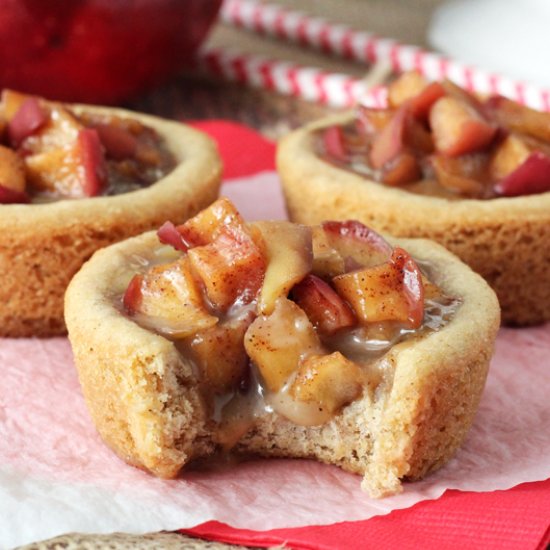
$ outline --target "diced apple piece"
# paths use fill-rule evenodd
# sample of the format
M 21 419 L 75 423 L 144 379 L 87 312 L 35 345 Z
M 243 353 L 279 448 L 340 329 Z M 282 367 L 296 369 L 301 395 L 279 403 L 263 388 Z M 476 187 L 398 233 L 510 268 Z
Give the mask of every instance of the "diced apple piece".
M 49 194 L 57 194 L 64 197 L 79 196 L 79 181 L 78 177 L 79 163 L 79 158 L 76 143 L 72 150 L 67 150 L 60 148 L 37 154 L 26 156 L 24 160 L 28 182 L 35 190 Z
M 329 243 L 340 255 L 346 263 L 346 269 L 350 263 L 356 266 L 371 266 L 386 262 L 391 257 L 392 251 L 392 247 L 385 241 L 383 237 L 376 232 L 360 222 L 353 220 L 346 221 L 327 221 L 322 223 L 322 227 L 327 237 Z
M 325 154 L 331 159 L 346 163 L 348 157 L 345 144 L 342 128 L 336 125 L 323 129 L 322 136 L 323 145 Z
M 535 151 L 529 155 L 520 166 L 495 185 L 495 190 L 499 195 L 511 197 L 516 196 L 536 194 L 550 191 L 550 157 L 539 151 Z
M 60 148 L 70 149 L 74 147 L 75 142 L 78 140 L 79 132 L 86 128 L 62 105 L 57 103 L 41 100 L 41 106 L 49 112 L 48 120 L 36 131 L 25 139 L 21 146 L 26 154 L 38 154 L 45 153 Z
M 355 325 L 356 321 L 355 317 L 351 309 L 334 290 L 329 284 L 314 275 L 309 275 L 292 288 L 292 298 L 306 314 L 310 320 L 321 334 L 331 335 L 341 329 Z
M 489 146 L 495 135 L 497 128 L 485 121 L 473 107 L 453 97 L 442 97 L 433 106 L 430 112 L 429 119 L 433 134 L 436 150 L 448 156 L 457 156 L 482 150 Z
M 189 249 L 188 254 L 193 269 L 203 282 L 207 296 L 214 308 L 223 312 L 235 304 L 246 304 L 256 299 L 262 285 L 266 268 L 266 262 L 261 251 L 243 225 L 235 224 L 223 225 L 217 229 L 215 239 L 209 244 Z
M 376 134 L 382 130 L 391 120 L 396 111 L 389 109 L 371 108 L 360 105 L 358 109 L 358 122 L 360 130 L 369 135 Z
M 363 374 L 361 368 L 353 362 L 347 359 L 338 351 L 328 355 L 314 355 L 307 358 L 301 363 L 296 376 L 289 390 L 290 395 L 300 401 L 315 403 L 332 415 L 344 406 L 349 404 L 360 396 L 363 390 Z
M 97 131 L 102 144 L 104 147 L 108 156 L 116 160 L 121 160 L 134 157 L 137 149 L 138 142 L 135 136 L 125 128 L 119 125 L 99 123 L 94 125 L 94 129 Z
M 516 134 L 509 134 L 497 148 L 492 157 L 490 162 L 489 169 L 492 180 L 497 181 L 503 179 L 517 168 L 529 157 L 531 150 L 525 139 Z
M 275 306 L 275 302 L 281 297 L 286 297 L 293 286 L 300 281 L 311 271 L 313 258 L 312 249 L 312 230 L 308 227 L 283 221 L 256 222 L 255 225 L 259 230 L 265 246 L 264 250 L 267 266 L 258 304 L 258 312 L 265 315 L 271 313 Z
M 214 326 L 218 321 L 217 317 L 210 314 L 203 300 L 199 285 L 193 276 L 188 258 L 183 257 L 177 261 L 167 264 L 156 266 L 143 275 L 137 275 L 131 280 L 123 298 L 123 303 L 128 313 L 137 318 L 141 324 L 164 335 L 174 338 L 183 338 Z
M 421 273 L 417 265 L 407 252 L 400 248 L 396 248 L 389 262 L 373 267 L 354 271 L 334 278 L 333 282 L 338 294 L 349 303 L 357 316 L 362 323 L 389 321 L 394 321 L 402 323 L 410 328 L 417 328 L 421 325 L 423 317 L 424 300 Z
M 79 132 L 77 141 L 73 142 L 71 147 L 49 149 L 44 152 L 27 156 L 24 159 L 28 179 L 30 184 L 39 191 L 72 198 L 95 196 L 100 193 L 106 183 L 107 174 L 103 152 L 97 134 L 94 130 L 86 129 Z
M 81 163 L 83 169 L 81 182 L 83 195 L 87 197 L 91 197 L 99 195 L 107 182 L 107 172 L 104 155 L 104 151 L 100 141 L 99 136 L 96 130 L 87 128 L 79 131 L 77 141 Z
M 432 82 L 425 87 L 418 95 L 410 100 L 408 110 L 417 120 L 427 120 L 430 110 L 437 100 L 446 95 L 446 91 L 440 82 Z
M 166 244 L 171 246 L 175 249 L 185 252 L 188 250 L 188 247 L 180 233 L 172 222 L 166 221 L 157 231 L 157 235 L 159 240 L 162 244 Z
M 412 153 L 404 152 L 399 154 L 393 159 L 383 166 L 381 180 L 388 185 L 394 186 L 398 186 L 420 180 L 422 178 L 422 174 L 420 166 L 416 158 Z
M 321 277 L 327 277 L 331 278 L 345 272 L 345 264 L 344 259 L 335 248 L 330 245 L 326 232 L 321 226 L 314 226 L 312 229 L 312 239 L 313 259 L 312 272 Z
M 276 303 L 274 311 L 270 315 L 257 317 L 247 330 L 244 341 L 247 354 L 257 367 L 269 391 L 277 392 L 285 385 L 288 379 L 297 369 L 301 360 L 313 354 L 323 354 L 322 346 L 313 326 L 304 312 L 293 302 L 285 298 L 280 298 Z
M 246 374 L 249 360 L 245 350 L 243 341 L 245 333 L 254 318 L 253 312 L 249 311 L 248 314 L 226 320 L 205 330 L 198 332 L 186 342 L 186 346 L 192 358 L 199 368 L 201 373 L 201 379 L 208 391 L 219 394 L 227 393 L 236 387 Z
M 546 112 L 541 112 L 519 104 L 505 97 L 497 96 L 488 99 L 485 105 L 488 111 L 499 124 L 512 131 L 529 135 L 542 140 L 546 142 L 550 142 L 550 113 Z
M 480 114 L 486 112 L 484 104 L 476 94 L 470 92 L 448 79 L 441 81 L 441 85 L 444 90 L 446 95 L 468 105 Z
M 24 101 L 8 124 L 8 134 L 12 147 L 19 147 L 23 140 L 44 126 L 49 119 L 49 114 L 46 109 L 42 106 L 38 98 L 30 97 Z
M 0 185 L 13 191 L 21 193 L 25 192 L 26 183 L 24 163 L 20 156 L 11 149 L 0 145 Z
M 388 86 L 388 103 L 390 107 L 397 108 L 401 106 L 406 102 L 414 97 L 418 96 L 426 87 L 428 85 L 428 81 L 416 71 L 409 71 L 401 75 Z
M 483 154 L 477 154 L 465 155 L 458 157 L 450 157 L 440 154 L 436 154 L 431 157 L 430 161 L 438 181 L 441 186 L 454 192 L 473 197 L 482 197 L 484 192 L 485 185 L 481 182 L 485 177 L 484 171 L 487 164 L 487 155 Z
M 26 192 L 15 191 L 9 188 L 0 185 L 0 204 L 26 203 L 30 202 L 30 198 Z
M 177 227 L 177 229 L 189 248 L 210 244 L 222 226 L 227 225 L 242 227 L 244 226 L 244 221 L 232 203 L 226 198 L 220 198 L 213 203 L 207 208 Z
M 403 149 L 404 145 L 403 141 L 407 115 L 407 111 L 406 106 L 402 106 L 395 113 L 388 124 L 375 136 L 372 145 L 369 156 L 370 163 L 376 169 L 380 169 L 384 164 L 397 156 Z
M 406 116 L 405 126 L 403 138 L 404 146 L 409 150 L 425 154 L 433 153 L 434 148 L 434 143 L 432 135 L 423 123 L 410 115 Z

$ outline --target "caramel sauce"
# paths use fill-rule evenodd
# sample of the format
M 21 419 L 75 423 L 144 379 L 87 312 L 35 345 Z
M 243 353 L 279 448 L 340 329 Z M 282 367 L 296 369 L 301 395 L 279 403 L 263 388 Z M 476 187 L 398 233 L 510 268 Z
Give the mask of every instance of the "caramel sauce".
M 332 414 L 315 403 L 298 401 L 289 394 L 295 372 L 278 392 L 269 391 L 263 381 L 256 366 L 250 360 L 246 374 L 231 391 L 220 394 L 213 392 L 202 382 L 202 392 L 212 421 L 216 427 L 215 438 L 221 449 L 228 451 L 252 428 L 259 417 L 271 414 L 278 414 L 299 425 L 308 426 L 320 425 L 330 421 Z M 441 295 L 424 300 L 424 321 L 419 329 L 409 329 L 395 322 L 374 323 L 369 326 L 362 326 L 344 329 L 329 337 L 321 337 L 321 343 L 328 353 L 337 351 L 360 366 L 365 375 L 365 385 L 374 391 L 384 383 L 388 386 L 393 378 L 392 363 L 385 360 L 386 354 L 397 344 L 413 341 L 440 330 L 451 321 L 460 304 L 459 300 Z M 122 305 L 122 296 L 129 279 L 129 274 L 144 273 L 152 266 L 172 261 L 182 255 L 166 246 L 157 248 L 148 256 L 133 255 L 129 257 L 127 275 L 121 278 L 121 285 L 113 297 L 115 304 L 124 315 L 128 315 Z M 190 363 L 198 380 L 202 377 L 201 370 L 191 356 L 188 344 L 183 340 L 179 340 L 163 335 L 172 340 L 185 361 Z M 248 304 L 237 303 L 221 318 L 220 322 L 241 317 L 256 309 L 256 301 Z M 138 315 L 129 317 L 138 324 L 153 331 L 151 324 Z M 428 262 L 417 262 L 424 275 L 428 276 L 432 269 Z M 156 332 L 161 332 L 162 328 L 157 326 Z

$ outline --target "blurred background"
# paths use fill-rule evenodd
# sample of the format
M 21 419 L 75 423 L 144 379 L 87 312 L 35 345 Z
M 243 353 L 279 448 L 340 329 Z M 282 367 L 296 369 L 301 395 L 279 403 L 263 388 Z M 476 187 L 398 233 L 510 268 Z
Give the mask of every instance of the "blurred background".
M 237 0 L 201 0 L 50 0 L 0 0 L 0 85 L 64 100 L 115 104 L 172 118 L 185 119 L 224 118 L 246 123 L 273 137 L 336 107 L 292 98 L 264 89 L 255 89 L 220 79 L 205 69 L 205 64 L 194 60 L 197 48 L 264 56 L 365 80 L 370 85 L 383 83 L 393 76 L 389 63 L 368 64 L 356 62 L 247 30 L 223 17 L 224 9 Z M 544 70 L 543 61 L 550 53 L 550 43 L 545 28 L 550 19 L 550 2 L 544 0 L 455 0 L 445 2 L 438 0 L 257 0 L 262 4 L 277 5 L 325 18 L 334 25 L 340 23 L 404 43 L 444 53 L 455 59 L 543 86 L 550 86 L 550 73 Z

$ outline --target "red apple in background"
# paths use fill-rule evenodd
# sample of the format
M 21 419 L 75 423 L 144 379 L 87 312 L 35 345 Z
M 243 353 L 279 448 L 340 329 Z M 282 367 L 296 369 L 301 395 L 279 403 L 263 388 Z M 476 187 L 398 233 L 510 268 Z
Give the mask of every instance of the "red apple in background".
M 60 100 L 105 103 L 118 102 L 159 83 L 191 61 L 193 53 L 205 36 L 217 13 L 222 0 L 0 0 L 0 88 L 7 87 Z

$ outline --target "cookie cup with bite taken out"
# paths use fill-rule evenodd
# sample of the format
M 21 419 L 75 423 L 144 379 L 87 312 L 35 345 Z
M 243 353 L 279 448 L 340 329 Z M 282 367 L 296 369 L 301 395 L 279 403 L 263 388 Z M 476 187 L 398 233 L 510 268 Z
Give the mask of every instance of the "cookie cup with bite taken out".
M 7 91 L 4 95 L 5 142 L 11 142 L 12 149 L 2 146 L 3 152 L 17 161 L 21 172 L 26 175 L 26 188 L 13 191 L 0 181 L 0 236 L 0 300 L 3 305 L 0 314 L 0 335 L 15 337 L 57 335 L 66 331 L 63 315 L 63 297 L 70 279 L 97 249 L 157 226 L 168 217 L 183 221 L 214 200 L 219 188 L 221 165 L 215 145 L 208 137 L 182 124 L 120 109 L 78 105 L 67 106 Z M 164 171 L 151 168 L 158 151 L 170 159 Z M 122 184 L 107 182 L 104 177 L 114 164 L 115 178 L 124 179 Z M 133 158 L 136 142 L 144 161 L 140 163 Z M 147 168 L 151 180 L 137 184 Z M 140 149 L 142 132 L 148 145 Z
M 357 112 L 321 120 L 296 131 L 284 138 L 278 148 L 277 165 L 290 218 L 298 223 L 315 224 L 328 217 L 336 219 L 355 218 L 378 230 L 400 237 L 417 237 L 435 240 L 457 255 L 487 280 L 498 296 L 502 310 L 503 322 L 515 325 L 528 325 L 550 320 L 550 252 L 545 244 L 550 238 L 550 114 L 532 111 L 503 98 L 480 99 L 449 83 L 427 83 L 413 73 L 403 77 L 389 90 L 390 109 L 360 108 Z M 341 138 L 351 128 L 351 138 Z
M 363 487 L 375 498 L 401 491 L 402 479 L 418 479 L 445 464 L 462 442 L 474 418 L 483 389 L 499 323 L 499 308 L 495 295 L 482 279 L 438 244 L 424 240 L 387 241 L 358 222 L 330 222 L 312 229 L 287 222 L 244 223 L 225 201 L 220 201 L 182 226 L 164 225 L 157 236 L 153 231 L 98 251 L 73 279 L 66 294 L 66 322 L 85 399 L 98 430 L 105 442 L 125 461 L 161 477 L 175 477 L 187 463 L 226 450 L 265 456 L 312 458 L 364 476 Z

